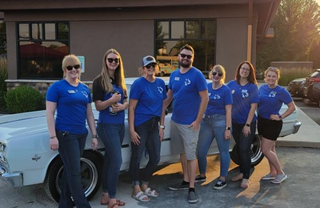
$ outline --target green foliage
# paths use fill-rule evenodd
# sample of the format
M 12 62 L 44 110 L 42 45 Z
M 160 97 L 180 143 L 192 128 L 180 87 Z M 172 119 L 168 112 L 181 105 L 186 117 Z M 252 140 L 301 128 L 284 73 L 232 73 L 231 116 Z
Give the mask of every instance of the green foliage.
M 280 67 L 281 77 L 278 84 L 282 86 L 287 86 L 289 83 L 291 81 L 298 78 L 304 78 L 308 76 L 312 73 L 314 72 L 314 70 L 309 68 L 281 68 Z
M 7 67 L 7 63 L 6 59 L 0 57 L 0 109 L 3 109 L 5 107 L 5 103 L 4 98 L 6 94 L 7 88 L 6 90 L 6 85 L 5 81 L 8 77 Z
M 3 58 L 0 57 L 0 91 L 6 91 L 6 85 L 5 81 L 8 77 L 7 64 L 7 60 Z
M 319 56 L 315 54 L 320 50 L 315 48 L 318 42 L 319 44 L 320 34 L 320 9 L 318 4 L 313 0 L 282 0 L 271 27 L 274 28 L 275 34 L 274 38 L 270 40 L 270 43 L 261 51 L 257 55 L 257 69 L 266 69 L 272 61 L 314 61 L 319 60 Z
M 42 108 L 42 103 L 43 97 L 40 92 L 37 91 L 31 87 L 27 86 L 20 86 L 16 88 L 7 92 L 5 99 L 8 111 L 11 113 L 17 113 L 33 111 L 38 110 Z

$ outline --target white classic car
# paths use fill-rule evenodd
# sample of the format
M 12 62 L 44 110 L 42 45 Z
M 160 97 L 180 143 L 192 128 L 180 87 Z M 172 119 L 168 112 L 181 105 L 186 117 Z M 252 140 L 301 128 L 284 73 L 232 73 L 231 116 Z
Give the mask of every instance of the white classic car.
M 45 111 L 32 112 L 1 116 L 0 119 L 0 176 L 6 179 L 11 183 L 13 187 L 19 187 L 36 184 L 43 184 L 48 195 L 53 200 L 58 201 L 60 194 L 60 185 L 63 168 L 62 162 L 57 151 L 50 150 L 49 145 L 49 136 L 46 121 L 46 116 Z M 89 134 L 84 153 L 81 159 L 82 182 L 86 195 L 88 199 L 92 198 L 99 189 L 101 182 L 101 169 L 103 160 L 104 148 L 103 143 L 99 141 L 98 151 L 91 150 L 91 135 Z M 179 155 L 172 155 L 170 145 L 170 120 L 171 116 L 170 107 L 166 116 L 165 123 L 166 127 L 161 149 L 161 158 L 160 163 L 171 163 L 179 160 Z M 296 133 L 301 125 L 297 118 L 297 112 L 286 118 L 280 135 L 281 137 Z M 121 167 L 121 171 L 128 170 L 131 155 L 130 142 L 126 116 L 126 129 L 125 138 L 122 147 L 122 153 L 123 163 Z M 251 158 L 253 166 L 257 165 L 263 158 L 260 145 L 260 140 L 257 134 L 251 147 L 252 153 Z M 230 147 L 230 152 L 232 160 L 238 164 L 233 138 Z M 213 142 L 208 154 L 217 154 L 218 150 L 215 142 Z M 134 78 L 127 78 L 126 81 L 129 91 Z M 146 155 L 141 163 L 141 167 L 144 167 L 147 161 Z M 98 113 L 93 106 L 95 118 L 98 118 Z M 280 111 L 285 112 L 285 104 Z M 164 81 L 168 82 L 168 79 Z

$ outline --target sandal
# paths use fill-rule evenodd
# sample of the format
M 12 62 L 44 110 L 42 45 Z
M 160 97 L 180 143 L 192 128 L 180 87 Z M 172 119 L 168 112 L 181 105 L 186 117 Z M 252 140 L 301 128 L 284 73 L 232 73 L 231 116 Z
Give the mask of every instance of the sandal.
M 151 189 L 149 186 L 144 192 L 144 194 L 150 197 L 158 197 L 159 195 L 155 190 L 151 190 Z
M 132 199 L 133 198 L 137 200 L 142 202 L 146 202 L 150 201 L 150 198 L 141 191 L 139 192 L 135 195 L 132 195 Z
M 113 204 L 110 208 L 114 208 L 115 206 L 119 206 L 117 202 Z
M 126 204 L 126 203 L 118 199 L 117 198 L 116 203 L 118 206 L 125 206 Z M 103 201 L 103 197 L 102 195 L 100 204 L 103 205 L 108 205 L 109 203 L 110 198 L 107 202 L 105 202 Z

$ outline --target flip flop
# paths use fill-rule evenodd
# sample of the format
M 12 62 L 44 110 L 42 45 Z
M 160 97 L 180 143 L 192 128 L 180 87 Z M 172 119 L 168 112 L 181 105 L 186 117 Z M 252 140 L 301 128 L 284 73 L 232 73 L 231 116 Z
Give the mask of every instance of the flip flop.
M 149 186 L 144 192 L 144 194 L 150 197 L 158 197 L 159 195 L 155 190 L 151 190 L 151 189 Z
M 146 195 L 141 191 L 139 192 L 135 195 L 132 195 L 132 199 L 133 198 L 137 200 L 142 202 L 146 202 L 150 201 L 150 197 L 149 199 L 147 195 Z

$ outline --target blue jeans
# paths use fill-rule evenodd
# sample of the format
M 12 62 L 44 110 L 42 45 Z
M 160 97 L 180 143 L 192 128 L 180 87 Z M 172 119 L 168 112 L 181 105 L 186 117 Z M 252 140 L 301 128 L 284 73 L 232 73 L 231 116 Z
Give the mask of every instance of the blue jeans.
M 80 158 L 83 153 L 86 141 L 87 133 L 79 135 L 78 134 L 74 134 L 67 132 L 56 131 L 59 142 L 59 152 L 64 166 L 62 179 L 61 190 L 61 194 L 59 202 L 59 208 L 73 208 L 73 200 L 77 208 L 78 207 L 85 208 L 91 207 L 86 198 L 84 192 L 83 187 L 81 183 L 81 179 Z M 72 202 L 71 195 L 73 199 Z
M 130 163 L 130 172 L 133 185 L 139 185 L 139 179 L 140 163 L 145 149 L 146 147 L 149 155 L 149 160 L 142 177 L 142 184 L 148 184 L 149 180 L 156 169 L 158 164 L 160 160 L 161 143 L 159 135 L 159 128 L 158 124 L 159 120 L 159 117 L 153 117 L 153 118 L 145 122 L 139 126 L 135 127 L 135 130 L 140 137 L 140 144 L 136 145 L 131 142 L 131 147 L 132 153 Z
M 238 149 L 238 155 L 240 163 L 240 173 L 243 173 L 243 178 L 245 179 L 249 179 L 251 166 L 251 158 L 250 153 L 251 149 L 251 145 L 253 141 L 255 135 L 256 127 L 256 122 L 252 122 L 250 125 L 250 128 L 251 134 L 247 136 L 249 137 L 245 137 L 242 131 L 245 124 L 240 124 L 232 123 L 233 132 L 232 133 Z
M 214 138 L 216 138 L 216 140 L 220 154 L 220 177 L 226 177 L 227 175 L 230 164 L 230 156 L 229 151 L 230 139 L 225 139 L 226 117 L 225 115 L 221 115 L 215 114 L 217 115 L 206 116 L 203 118 L 200 129 L 197 151 L 199 170 L 201 174 L 206 174 L 207 158 L 207 154 L 211 144 Z
M 124 137 L 125 131 L 124 124 L 107 124 L 99 123 L 98 126 L 98 134 L 103 143 L 104 143 L 105 149 L 104 161 L 102 173 L 103 177 L 102 188 L 103 192 L 108 193 L 110 198 L 116 198 L 116 190 L 118 183 L 119 174 L 122 162 L 121 147 Z

